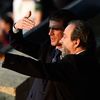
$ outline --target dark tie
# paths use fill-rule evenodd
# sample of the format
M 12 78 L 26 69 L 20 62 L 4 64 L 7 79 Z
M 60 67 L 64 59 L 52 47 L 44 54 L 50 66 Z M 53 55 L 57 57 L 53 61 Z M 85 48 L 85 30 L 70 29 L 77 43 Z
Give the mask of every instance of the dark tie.
M 55 49 L 54 53 L 55 51 L 54 56 L 52 60 L 52 63 L 60 61 L 60 59 L 61 51 L 57 49 Z

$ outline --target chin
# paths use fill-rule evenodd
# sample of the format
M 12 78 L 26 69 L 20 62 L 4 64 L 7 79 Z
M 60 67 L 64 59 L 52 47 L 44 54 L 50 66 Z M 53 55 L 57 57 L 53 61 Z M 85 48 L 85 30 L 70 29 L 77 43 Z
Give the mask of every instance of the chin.
M 51 42 L 52 47 L 53 46 L 56 46 L 56 43 Z

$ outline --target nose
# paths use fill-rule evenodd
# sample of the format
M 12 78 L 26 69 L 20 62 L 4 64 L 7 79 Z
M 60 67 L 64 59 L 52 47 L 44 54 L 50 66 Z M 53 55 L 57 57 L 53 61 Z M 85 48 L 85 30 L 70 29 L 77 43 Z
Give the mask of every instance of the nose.
M 50 28 L 49 33 L 50 36 L 54 34 L 53 31 L 53 29 L 51 29 Z

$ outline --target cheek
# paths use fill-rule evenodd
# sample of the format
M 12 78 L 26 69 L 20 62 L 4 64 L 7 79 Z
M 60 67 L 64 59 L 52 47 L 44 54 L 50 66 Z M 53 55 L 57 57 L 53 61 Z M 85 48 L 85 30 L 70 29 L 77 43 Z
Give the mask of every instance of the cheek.
M 63 42 L 63 48 L 67 48 L 67 43 L 64 39 Z
M 61 32 L 60 34 L 56 35 L 57 40 L 60 41 L 62 38 Z
M 69 40 L 66 39 L 66 42 L 64 39 L 63 45 L 66 50 L 70 50 L 71 49 L 71 45 L 69 41 Z
M 62 56 L 63 56 L 69 53 L 67 52 L 69 51 L 67 45 L 64 43 L 63 42 L 62 49 Z

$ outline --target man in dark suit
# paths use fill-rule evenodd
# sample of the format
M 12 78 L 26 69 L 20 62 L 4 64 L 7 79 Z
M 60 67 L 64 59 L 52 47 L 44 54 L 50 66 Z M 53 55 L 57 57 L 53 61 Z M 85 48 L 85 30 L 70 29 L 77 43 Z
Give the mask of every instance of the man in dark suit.
M 32 59 L 19 56 L 10 54 L 5 54 L 5 56 L 1 54 L 0 57 L 4 61 L 2 66 L 5 68 L 7 68 L 18 72 L 24 74 L 32 76 L 38 78 L 49 80 L 51 80 L 51 82 L 48 86 L 48 88 L 46 92 L 43 94 L 46 95 L 42 98 L 40 99 L 45 100 L 85 100 L 96 99 L 98 98 L 97 94 L 100 94 L 96 91 L 98 84 L 98 83 L 95 84 L 97 77 L 99 69 L 97 72 L 98 67 L 97 64 L 95 57 L 94 48 L 93 49 L 95 42 L 94 44 L 94 39 L 93 35 L 85 23 L 79 20 L 77 20 L 75 21 L 70 22 L 64 31 L 64 35 L 60 42 L 62 45 L 62 49 L 61 49 L 64 56 L 61 61 L 52 63 L 44 63 L 40 61 L 36 61 Z
M 49 31 L 48 35 L 50 36 L 50 41 L 51 42 L 47 41 L 41 46 L 41 51 L 40 49 L 36 49 L 39 47 L 33 44 L 31 44 L 26 41 L 22 41 L 22 38 L 21 41 L 16 42 L 13 44 L 11 44 L 15 47 L 14 45 L 17 44 L 16 49 L 28 54 L 32 56 L 32 57 L 36 57 L 35 55 L 39 52 L 40 52 L 40 56 L 38 58 L 43 62 L 51 62 L 58 61 L 60 57 L 60 54 L 59 56 L 57 55 L 59 57 L 55 57 L 55 51 L 58 51 L 54 48 L 57 47 L 55 48 L 60 48 L 61 46 L 61 44 L 59 42 L 61 39 L 63 35 L 64 28 L 66 27 L 68 22 L 73 19 L 75 19 L 75 15 L 73 15 L 70 11 L 66 10 L 60 10 L 56 12 L 51 15 L 49 19 Z M 46 93 L 44 96 L 44 91 L 45 93 L 48 89 L 48 85 L 52 82 L 42 79 L 44 80 L 39 79 L 35 79 L 33 82 L 32 88 L 28 96 L 28 100 L 34 99 L 37 100 L 40 98 L 42 98 L 47 95 Z M 27 15 L 28 16 L 20 20 L 15 24 L 15 28 L 18 29 L 32 29 L 30 28 L 34 27 L 34 22 L 30 21 L 30 19 L 28 19 L 30 15 L 31 14 Z M 18 37 L 20 36 L 17 36 L 17 39 L 19 39 Z M 17 35 L 19 34 L 14 34 Z M 55 59 L 56 58 L 58 59 Z

